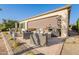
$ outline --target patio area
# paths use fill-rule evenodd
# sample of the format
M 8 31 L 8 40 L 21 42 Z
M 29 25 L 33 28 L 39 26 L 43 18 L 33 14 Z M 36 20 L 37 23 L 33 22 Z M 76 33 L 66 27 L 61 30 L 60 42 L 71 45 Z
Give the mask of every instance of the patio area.
M 47 46 L 40 47 L 36 47 L 32 46 L 30 39 L 23 39 L 23 37 L 21 36 L 17 36 L 16 39 L 17 40 L 11 39 L 11 34 L 10 36 L 9 32 L 6 33 L 9 35 L 5 35 L 4 33 L 4 37 L 5 36 L 9 46 L 11 50 L 14 55 L 60 55 L 62 48 L 62 47 L 64 43 L 64 39 L 59 37 L 54 37 L 50 39 L 48 39 L 48 41 Z M 18 44 L 19 42 L 19 45 L 16 46 L 16 44 Z M 17 43 L 15 43 L 16 41 Z M 9 50 L 9 52 L 10 52 L 10 51 Z
M 64 41 L 64 39 L 61 38 L 56 38 L 55 36 L 54 38 L 48 40 L 48 46 L 44 46 L 44 47 L 37 47 L 37 48 L 35 48 L 33 47 L 33 49 L 31 49 L 32 51 L 36 51 L 44 55 L 60 55 Z M 29 48 L 33 46 L 30 44 L 30 39 L 28 39 L 26 40 L 21 37 L 17 37 L 17 38 L 19 41 L 26 43 L 26 45 Z M 29 50 L 30 50 L 30 49 Z

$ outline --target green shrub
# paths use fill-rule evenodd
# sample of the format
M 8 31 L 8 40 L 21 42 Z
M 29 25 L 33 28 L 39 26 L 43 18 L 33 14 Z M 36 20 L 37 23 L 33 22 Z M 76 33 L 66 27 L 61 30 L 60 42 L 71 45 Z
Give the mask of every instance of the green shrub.
M 79 18 L 76 23 L 77 32 L 79 32 Z
M 76 25 L 72 25 L 72 30 L 77 30 Z

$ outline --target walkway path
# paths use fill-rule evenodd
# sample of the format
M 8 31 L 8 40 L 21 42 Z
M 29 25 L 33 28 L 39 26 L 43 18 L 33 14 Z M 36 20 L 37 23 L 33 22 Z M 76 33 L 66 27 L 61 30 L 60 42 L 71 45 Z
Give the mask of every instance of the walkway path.
M 3 40 L 0 39 L 0 55 L 6 55 L 7 53 L 7 51 L 4 43 Z
M 8 53 L 9 55 L 13 54 L 13 52 L 7 41 L 7 37 L 2 34 L 4 33 L 1 32 L 3 39 L 5 45 Z
M 0 55 L 7 55 L 7 50 L 3 40 L 1 39 L 0 40 Z M 1 38 L 2 37 L 2 34 L 0 33 Z

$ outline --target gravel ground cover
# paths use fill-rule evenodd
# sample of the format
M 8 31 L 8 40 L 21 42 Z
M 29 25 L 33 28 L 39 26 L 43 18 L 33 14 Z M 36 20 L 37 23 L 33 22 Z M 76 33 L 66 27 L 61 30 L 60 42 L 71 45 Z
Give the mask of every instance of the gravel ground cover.
M 21 54 L 28 55 L 34 55 L 33 51 L 29 50 L 31 49 L 26 47 L 28 46 L 24 43 L 18 40 L 19 39 L 14 40 L 11 35 L 7 32 L 3 32 L 3 33 L 7 40 L 9 45 L 10 45 L 11 48 L 14 54 L 17 55 Z
M 66 40 L 64 44 L 63 50 L 62 51 L 62 55 L 79 55 L 79 35 L 77 36 L 70 37 L 67 39 Z

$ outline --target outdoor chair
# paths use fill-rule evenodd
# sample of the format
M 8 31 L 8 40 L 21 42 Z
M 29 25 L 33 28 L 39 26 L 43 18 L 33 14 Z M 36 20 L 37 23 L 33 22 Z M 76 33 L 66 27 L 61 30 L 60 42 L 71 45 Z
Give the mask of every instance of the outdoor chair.
M 47 38 L 46 34 L 42 33 L 38 33 L 39 38 L 40 42 L 40 46 L 46 46 L 47 44 Z
M 51 39 L 52 35 L 52 32 L 48 32 L 46 33 L 47 39 Z
M 58 30 L 58 29 L 53 28 L 53 30 L 51 32 L 51 37 L 56 37 L 60 36 L 60 34 Z
M 40 42 L 39 37 L 37 33 L 33 33 L 33 31 L 30 36 L 30 39 L 31 45 L 36 46 L 40 46 Z

